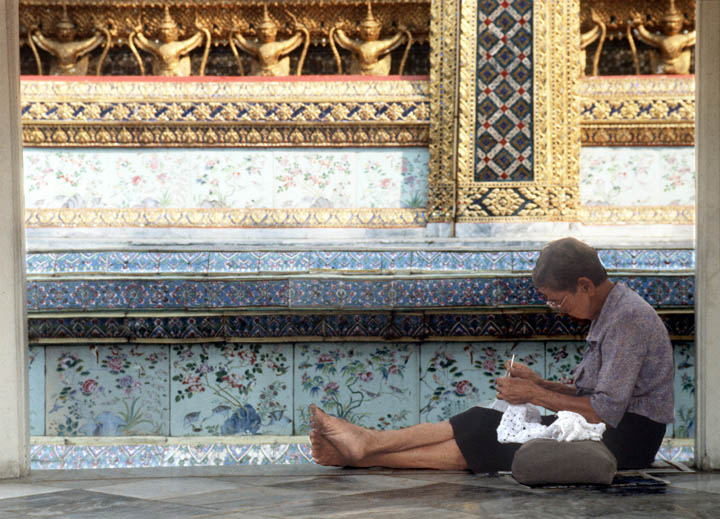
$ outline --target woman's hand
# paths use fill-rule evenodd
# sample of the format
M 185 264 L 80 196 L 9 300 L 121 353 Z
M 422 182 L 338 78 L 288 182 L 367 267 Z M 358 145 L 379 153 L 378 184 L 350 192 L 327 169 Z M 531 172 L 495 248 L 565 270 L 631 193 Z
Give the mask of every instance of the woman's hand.
M 535 383 L 525 378 L 513 377 L 501 377 L 496 380 L 497 388 L 497 398 L 505 401 L 512 405 L 518 405 L 532 402 L 533 397 L 539 388 Z M 526 366 L 525 368 L 529 370 Z
M 511 377 L 524 379 L 529 380 L 535 383 L 538 383 L 542 381 L 542 377 L 530 368 L 524 364 L 516 362 L 511 365 L 511 361 L 506 361 L 505 366 L 509 373 Z

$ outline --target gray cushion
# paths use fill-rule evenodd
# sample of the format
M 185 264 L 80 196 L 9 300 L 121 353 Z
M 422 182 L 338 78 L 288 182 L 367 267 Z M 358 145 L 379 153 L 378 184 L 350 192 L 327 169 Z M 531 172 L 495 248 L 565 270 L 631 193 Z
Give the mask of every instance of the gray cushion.
M 573 484 L 611 484 L 617 469 L 617 463 L 615 457 L 602 442 L 589 440 L 564 442 L 548 439 L 536 439 L 525 442 L 515 454 L 512 465 L 512 474 L 518 482 L 528 485 Z

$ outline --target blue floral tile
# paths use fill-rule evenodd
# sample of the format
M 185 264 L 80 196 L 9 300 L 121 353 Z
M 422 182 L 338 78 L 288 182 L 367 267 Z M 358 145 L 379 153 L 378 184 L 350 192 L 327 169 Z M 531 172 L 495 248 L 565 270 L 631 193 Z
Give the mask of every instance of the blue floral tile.
M 109 252 L 107 260 L 107 267 L 109 272 L 136 273 L 155 273 L 159 271 L 159 259 L 157 254 L 152 252 Z
M 60 273 L 101 272 L 107 271 L 107 257 L 106 253 L 100 252 L 72 252 L 70 253 L 61 253 L 57 254 L 55 264 L 55 272 Z
M 549 341 L 545 343 L 545 379 L 553 381 L 568 384 L 574 383 L 574 370 L 582 359 L 586 347 L 586 343 L 582 341 Z
M 653 270 L 657 271 L 680 270 L 691 270 L 695 268 L 695 255 L 694 250 L 673 249 L 671 250 L 641 250 L 635 249 L 631 250 L 611 249 L 598 251 L 599 256 L 606 268 L 616 270 Z
M 51 253 L 28 253 L 26 256 L 26 270 L 27 274 L 51 274 L 55 273 L 55 265 L 56 255 Z
M 539 255 L 539 251 L 514 251 L 511 253 L 512 261 L 512 270 L 515 272 L 531 272 L 534 267 Z
M 402 307 L 471 306 L 490 306 L 493 302 L 493 292 L 494 280 L 489 278 L 459 278 L 455 279 L 443 279 L 401 280 L 393 281 L 393 287 L 395 294 L 395 306 Z
M 504 252 L 457 252 L 435 251 L 415 251 L 412 256 L 413 260 L 412 268 L 420 270 L 443 271 L 472 271 L 476 272 L 485 271 L 511 270 L 512 264 L 510 253 Z
M 332 415 L 341 417 L 359 425 L 381 429 L 397 428 L 418 424 L 418 364 L 419 356 L 417 344 L 369 343 L 314 344 L 304 343 L 295 346 L 295 434 L 307 434 L 309 421 L 309 406 L 312 402 Z
M 30 345 L 29 350 L 29 409 L 30 435 L 35 436 L 41 436 L 45 435 L 45 347 Z
M 107 345 L 52 347 L 46 348 L 46 431 L 47 435 L 70 436 L 168 435 L 170 431 L 169 422 L 169 366 L 167 346 L 130 346 L 125 344 L 118 346 Z
M 218 273 L 230 272 L 234 273 L 255 272 L 259 272 L 258 259 L 258 253 L 252 252 L 210 252 L 208 257 L 209 267 L 209 272 Z
M 51 281 L 38 281 L 32 283 L 33 289 L 32 298 L 33 304 L 33 308 L 39 310 L 52 310 L 57 309 L 68 310 L 79 309 L 83 308 L 86 283 L 81 281 L 65 281 L 61 282 Z
M 677 438 L 693 438 L 695 434 L 695 411 L 696 407 L 695 396 L 695 345 L 691 342 L 680 342 L 674 344 L 674 358 L 676 371 L 674 379 L 675 392 L 675 420 L 673 428 L 673 436 Z
M 541 343 L 485 342 L 455 342 L 451 343 L 425 343 L 421 345 L 421 372 L 420 376 L 421 390 L 421 421 L 426 422 L 443 421 L 475 405 L 489 406 L 495 399 L 496 393 L 496 379 L 507 374 L 503 364 L 514 355 L 517 362 L 523 362 L 538 371 L 542 371 L 544 354 Z
M 168 253 L 157 253 L 159 264 L 159 272 L 178 272 L 201 273 L 207 273 L 209 266 L 209 253 L 205 252 L 172 252 Z
M 289 252 L 263 252 L 257 253 L 258 257 L 258 269 L 262 272 L 300 272 L 309 270 L 311 261 L 310 258 L 312 253 L 308 252 Z
M 412 266 L 412 257 L 414 253 L 407 251 L 389 251 L 380 253 L 381 259 L 381 268 L 384 270 L 399 270 L 410 269 Z
M 637 292 L 647 301 L 654 306 L 694 306 L 694 276 L 681 276 L 639 276 L 619 277 L 617 280 L 624 283 Z
M 517 305 L 542 304 L 542 301 L 531 279 L 526 277 L 520 278 L 497 278 L 493 280 L 492 297 L 492 304 L 495 306 L 512 305 Z
M 358 280 L 322 279 L 309 280 L 303 279 L 290 279 L 290 306 L 294 307 L 375 308 L 390 307 L 392 303 L 391 285 L 389 281 Z
M 238 344 L 210 344 L 172 345 L 171 350 L 171 435 L 178 436 L 207 435 L 220 435 L 224 436 L 265 434 L 292 435 L 293 394 L 292 389 L 293 372 L 292 368 L 293 348 L 291 344 L 270 345 Z
M 392 321 L 389 313 L 352 314 L 343 313 L 332 313 L 324 317 L 324 323 L 323 336 L 330 337 L 387 337 L 392 338 Z
M 312 269 L 327 270 L 381 270 L 383 257 L 379 252 L 332 251 L 315 251 L 310 253 L 310 261 L 309 266 Z

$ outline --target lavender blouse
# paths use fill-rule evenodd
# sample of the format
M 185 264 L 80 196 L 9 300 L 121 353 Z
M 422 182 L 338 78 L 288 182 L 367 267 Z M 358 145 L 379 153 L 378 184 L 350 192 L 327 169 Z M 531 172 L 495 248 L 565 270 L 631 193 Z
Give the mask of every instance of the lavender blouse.
M 579 396 L 590 396 L 591 406 L 604 422 L 613 427 L 617 427 L 625 412 L 638 414 L 660 423 L 672 423 L 674 419 L 674 396 L 673 385 L 674 367 L 672 346 L 665 326 L 653 308 L 638 294 L 623 284 L 617 282 L 610 292 L 597 318 L 591 322 L 584 358 L 575 370 L 575 386 Z

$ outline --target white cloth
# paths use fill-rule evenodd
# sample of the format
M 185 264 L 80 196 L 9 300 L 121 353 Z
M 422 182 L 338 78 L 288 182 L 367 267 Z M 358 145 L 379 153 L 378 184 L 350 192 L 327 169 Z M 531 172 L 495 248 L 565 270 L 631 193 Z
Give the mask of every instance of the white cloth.
M 605 430 L 605 423 L 593 424 L 588 423 L 584 417 L 576 413 L 567 411 L 559 411 L 557 420 L 548 426 L 542 425 L 540 412 L 536 407 L 529 404 L 523 405 L 509 405 L 504 413 L 497 430 L 498 442 L 503 443 L 524 443 L 532 439 L 541 438 L 554 439 L 558 441 L 566 441 L 589 440 L 600 441 Z

